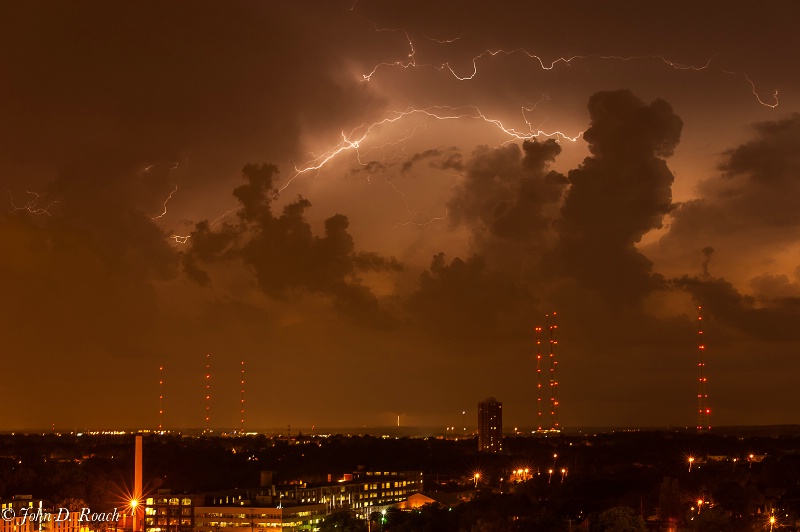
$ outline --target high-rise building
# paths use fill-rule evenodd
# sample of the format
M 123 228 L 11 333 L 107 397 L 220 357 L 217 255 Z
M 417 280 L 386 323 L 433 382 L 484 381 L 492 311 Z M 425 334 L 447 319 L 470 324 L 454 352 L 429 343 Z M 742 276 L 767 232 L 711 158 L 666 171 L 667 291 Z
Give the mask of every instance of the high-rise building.
M 498 401 L 492 396 L 478 404 L 478 450 L 486 452 L 498 453 L 502 452 L 502 403 Z

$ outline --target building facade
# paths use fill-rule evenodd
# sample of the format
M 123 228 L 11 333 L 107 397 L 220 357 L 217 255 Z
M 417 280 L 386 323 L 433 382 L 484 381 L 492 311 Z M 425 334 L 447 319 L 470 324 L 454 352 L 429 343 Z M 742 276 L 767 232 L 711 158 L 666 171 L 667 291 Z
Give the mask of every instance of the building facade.
M 332 482 L 318 483 L 297 483 L 274 486 L 274 502 L 283 505 L 324 504 L 328 513 L 345 510 L 355 512 L 358 516 L 367 517 L 371 512 L 378 511 L 405 500 L 411 495 L 423 491 L 423 475 L 421 471 L 359 471 Z
M 423 475 L 421 471 L 394 472 L 390 471 L 359 471 L 337 480 L 319 483 L 294 482 L 289 484 L 272 484 L 270 475 L 262 475 L 262 487 L 254 489 L 236 489 L 198 495 L 174 495 L 165 490 L 145 500 L 144 532 L 240 532 L 244 530 L 264 529 L 291 532 L 317 529 L 326 515 L 339 511 L 350 511 L 365 519 L 373 512 L 382 510 L 406 500 L 411 495 L 423 491 Z
M 191 532 L 195 529 L 194 514 L 195 506 L 203 505 L 206 497 L 195 495 L 171 495 L 168 490 L 163 490 L 156 495 L 145 499 L 144 521 L 143 530 L 147 532 Z
M 289 532 L 318 530 L 327 513 L 325 505 L 321 504 L 313 504 L 287 507 L 265 507 L 217 506 L 204 506 L 195 508 L 195 521 L 194 530 L 201 532 L 216 532 L 223 529 L 227 532 L 244 532 L 256 529 L 265 529 L 273 531 Z
M 485 452 L 498 453 L 502 452 L 502 438 L 503 434 L 502 419 L 502 403 L 498 401 L 492 396 L 478 404 L 478 451 Z

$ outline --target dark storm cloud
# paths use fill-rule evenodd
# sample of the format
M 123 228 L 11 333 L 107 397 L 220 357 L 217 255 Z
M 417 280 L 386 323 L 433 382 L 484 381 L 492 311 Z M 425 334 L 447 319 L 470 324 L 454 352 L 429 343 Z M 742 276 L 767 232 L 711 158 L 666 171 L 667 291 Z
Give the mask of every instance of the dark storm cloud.
M 750 285 L 756 297 L 761 300 L 778 300 L 789 297 L 792 298 L 800 298 L 800 284 L 790 281 L 788 275 L 777 275 L 763 274 L 752 279 Z
M 438 338 L 461 345 L 479 340 L 484 341 L 491 340 L 507 342 L 527 333 L 526 320 L 533 308 L 533 298 L 524 287 L 503 274 L 489 269 L 481 257 L 473 256 L 465 260 L 457 257 L 448 263 L 444 254 L 434 256 L 430 268 L 421 274 L 418 290 L 409 298 L 407 306 L 414 315 L 418 325 Z
M 471 231 L 474 255 L 465 260 L 457 256 L 448 263 L 442 253 L 433 258 L 430 268 L 421 275 L 418 289 L 409 299 L 408 307 L 420 325 L 434 336 L 463 345 L 478 341 L 494 341 L 497 345 L 517 340 L 530 332 L 529 319 L 538 313 L 528 277 L 547 246 L 547 237 L 552 228 L 551 216 L 556 213 L 566 182 L 564 175 L 546 169 L 562 149 L 553 139 L 544 142 L 526 141 L 521 146 L 514 144 L 499 148 L 479 147 L 463 165 L 464 173 L 447 204 L 449 218 L 453 226 L 465 226 Z
M 399 271 L 401 267 L 395 259 L 382 257 L 374 253 L 356 251 L 354 241 L 348 230 L 349 223 L 346 216 L 337 214 L 324 221 L 324 236 L 314 236 L 304 213 L 312 204 L 302 197 L 284 206 L 282 214 L 276 216 L 272 214 L 273 182 L 277 175 L 277 168 L 271 165 L 248 165 L 242 170 L 246 183 L 236 188 L 234 194 L 241 204 L 239 225 L 226 224 L 217 232 L 205 222 L 198 224 L 190 239 L 191 246 L 184 256 L 185 270 L 194 279 L 204 283 L 210 279 L 202 269 L 202 264 L 240 259 L 253 270 L 262 291 L 274 299 L 288 299 L 308 292 L 330 296 L 341 310 L 369 321 L 377 322 L 386 318 L 379 307 L 378 300 L 359 278 L 360 272 L 384 272 Z
M 554 161 L 562 148 L 552 139 L 541 143 L 537 141 L 525 141 L 521 146 L 513 144 L 500 148 L 479 147 L 467 163 L 463 182 L 457 187 L 448 203 L 448 211 L 451 222 L 456 225 L 464 224 L 472 228 L 477 236 L 484 232 L 501 239 L 539 241 L 551 225 L 552 220 L 545 207 L 559 203 L 566 184 L 564 176 L 554 171 L 545 172 L 548 164 Z
M 710 246 L 707 246 L 703 248 L 702 252 L 705 258 L 702 264 L 703 277 L 707 277 L 710 275 L 709 270 L 709 265 L 714 252 L 714 248 Z
M 364 40 L 379 38 L 369 22 L 351 15 L 346 5 L 329 2 L 291 3 L 244 2 L 225 6 L 215 2 L 173 2 L 113 3 L 90 1 L 65 4 L 8 2 L 0 6 L 0 70 L 5 81 L 0 87 L 0 99 L 16 103 L 7 107 L 0 129 L 0 154 L 19 162 L 33 161 L 55 164 L 84 159 L 105 150 L 131 162 L 169 160 L 186 151 L 203 156 L 198 150 L 212 149 L 214 153 L 259 151 L 262 156 L 287 158 L 295 155 L 298 138 L 309 130 L 321 135 L 370 114 L 377 102 L 366 85 L 343 73 L 343 56 L 363 48 Z
M 682 122 L 667 103 L 658 99 L 647 105 L 627 90 L 595 93 L 589 101 L 591 124 L 584 136 L 593 155 L 585 159 L 580 167 L 569 172 L 570 187 L 565 199 L 558 225 L 560 235 L 559 252 L 561 268 L 583 285 L 602 293 L 608 301 L 639 301 L 661 284 L 659 276 L 652 275 L 652 263 L 634 247 L 645 233 L 662 226 L 662 219 L 672 208 L 671 188 L 673 176 L 662 157 L 671 155 L 680 138 Z
M 661 157 L 670 155 L 679 139 L 682 122 L 661 99 L 647 105 L 627 91 L 596 93 L 590 100 L 591 127 L 584 134 L 593 155 L 567 177 L 548 168 L 562 151 L 556 140 L 532 141 L 497 148 L 479 147 L 465 164 L 464 176 L 447 203 L 452 225 L 468 227 L 472 235 L 472 246 L 476 255 L 467 261 L 457 258 L 447 265 L 442 255 L 436 255 L 430 269 L 423 274 L 418 291 L 411 297 L 411 308 L 423 313 L 426 321 L 448 331 L 447 321 L 464 319 L 472 335 L 491 334 L 498 315 L 524 311 L 528 320 L 546 312 L 542 309 L 560 300 L 565 311 L 569 305 L 590 306 L 623 301 L 638 303 L 663 283 L 652 272 L 652 265 L 634 246 L 651 229 L 660 227 L 661 220 L 671 207 L 672 175 Z M 544 303 L 539 311 L 531 294 L 536 294 Z M 573 287 L 559 293 L 558 284 L 565 282 Z M 523 323 L 513 322 L 522 332 L 528 328 Z M 456 302 L 448 313 L 442 308 Z M 588 297 L 588 290 L 601 298 Z
M 371 161 L 351 170 L 351 174 L 356 174 L 364 172 L 371 174 L 376 173 L 381 173 L 390 170 L 399 166 L 402 174 L 409 172 L 416 164 L 427 159 L 429 167 L 444 170 L 452 170 L 458 172 L 463 170 L 462 156 L 458 149 L 454 147 L 449 148 L 434 148 L 413 154 L 401 161 Z
M 21 349 L 31 349 L 39 355 L 55 346 L 69 346 L 78 353 L 89 345 L 100 344 L 106 352 L 124 355 L 150 355 L 155 347 L 146 340 L 158 329 L 157 322 L 159 315 L 154 282 L 171 280 L 177 274 L 178 256 L 169 245 L 165 233 L 154 224 L 150 213 L 157 212 L 169 191 L 168 169 L 154 167 L 148 173 L 106 165 L 79 165 L 65 171 L 48 187 L 47 198 L 58 198 L 59 203 L 50 206 L 51 215 L 31 214 L 24 210 L 0 215 L 0 245 L 5 253 L 0 268 L 0 287 L 4 300 L 3 336 Z
M 675 285 L 690 292 L 698 303 L 716 318 L 759 340 L 766 341 L 800 341 L 800 330 L 797 326 L 800 315 L 800 297 L 788 297 L 784 296 L 771 300 L 769 306 L 762 306 L 756 298 L 742 294 L 730 283 L 722 279 L 702 280 L 685 276 L 675 281 Z
M 800 115 L 795 114 L 785 119 L 758 124 L 755 129 L 756 138 L 728 151 L 720 168 L 722 173 L 701 183 L 700 188 L 703 197 L 683 203 L 673 212 L 670 230 L 659 242 L 663 250 L 695 249 L 701 242 L 712 244 L 714 250 L 724 250 L 735 255 L 741 261 L 760 259 L 782 253 L 787 246 L 794 245 L 800 232 L 800 178 Z M 682 279 L 679 285 L 686 287 L 724 321 L 760 338 L 796 338 L 798 286 L 784 274 L 763 273 L 752 277 L 749 285 L 738 287 L 721 279 Z M 743 295 L 747 289 L 752 290 L 753 296 Z M 704 264 L 704 273 L 708 271 L 707 260 Z
M 458 171 L 462 171 L 462 157 L 459 151 L 454 146 L 446 149 L 436 148 L 427 150 L 414 154 L 402 163 L 401 170 L 404 173 L 410 171 L 415 164 L 424 160 L 429 160 L 429 166 L 433 168 L 444 169 L 448 169 Z
M 663 239 L 666 246 L 673 243 L 682 245 L 703 240 L 712 241 L 734 233 L 743 236 L 755 232 L 761 233 L 755 238 L 770 241 L 794 241 L 800 229 L 800 178 L 800 115 L 795 114 L 790 117 L 779 121 L 764 122 L 755 126 L 756 138 L 726 153 L 724 162 L 720 165 L 721 175 L 704 181 L 700 186 L 701 198 L 683 203 L 675 210 L 669 234 Z
M 387 168 L 386 164 L 376 161 L 369 161 L 369 162 L 361 166 L 354 168 L 349 172 L 354 175 L 364 172 L 370 174 L 379 173 L 383 173 Z

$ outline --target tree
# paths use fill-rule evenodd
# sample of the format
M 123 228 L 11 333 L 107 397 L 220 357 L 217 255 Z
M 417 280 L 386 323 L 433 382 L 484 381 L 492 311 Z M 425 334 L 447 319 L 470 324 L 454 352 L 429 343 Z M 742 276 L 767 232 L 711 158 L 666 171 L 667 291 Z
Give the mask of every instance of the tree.
M 642 517 L 637 515 L 633 510 L 627 507 L 620 506 L 611 508 L 600 514 L 598 530 L 602 532 L 646 532 L 646 528 Z
M 681 517 L 681 495 L 680 493 L 678 479 L 669 477 L 664 477 L 661 486 L 659 496 L 659 507 L 658 514 L 659 520 L 663 522 L 676 521 Z
M 320 532 L 367 532 L 367 524 L 363 521 L 358 519 L 348 512 L 343 511 L 334 513 L 325 518 L 320 528 Z
M 690 510 L 687 514 L 687 522 L 692 530 L 700 532 L 723 532 L 730 529 L 730 513 L 720 506 L 713 506 L 701 511 L 696 511 Z

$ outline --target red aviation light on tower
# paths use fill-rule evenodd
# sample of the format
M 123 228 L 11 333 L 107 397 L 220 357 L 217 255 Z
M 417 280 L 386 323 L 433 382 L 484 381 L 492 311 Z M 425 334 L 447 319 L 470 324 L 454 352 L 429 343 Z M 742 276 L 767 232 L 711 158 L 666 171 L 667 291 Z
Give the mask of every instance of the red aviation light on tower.
M 707 431 L 711 429 L 710 418 L 711 414 L 706 387 L 707 381 L 705 374 L 705 363 L 704 358 L 705 348 L 702 323 L 703 318 L 702 313 L 702 306 L 697 306 L 698 315 L 697 319 L 698 325 L 698 368 L 699 372 L 698 383 L 698 392 L 697 396 L 698 402 L 698 413 L 697 432 Z

